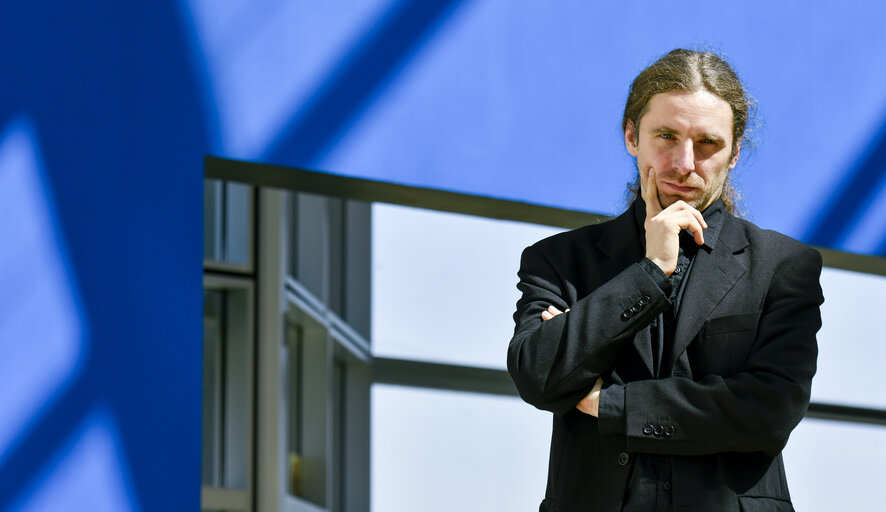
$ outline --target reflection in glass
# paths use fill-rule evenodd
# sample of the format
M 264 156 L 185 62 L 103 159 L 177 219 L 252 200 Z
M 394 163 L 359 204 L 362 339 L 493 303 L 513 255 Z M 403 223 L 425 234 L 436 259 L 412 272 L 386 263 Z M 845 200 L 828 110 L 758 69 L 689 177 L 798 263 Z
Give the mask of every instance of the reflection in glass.
M 333 466 L 334 476 L 332 480 L 334 499 L 338 501 L 333 508 L 340 510 L 344 510 L 344 502 L 347 498 L 345 491 L 346 485 L 346 455 L 345 450 L 346 444 L 345 433 L 346 409 L 345 411 L 347 383 L 347 368 L 345 362 L 337 358 L 333 361 L 332 390 L 332 408 L 333 414 L 332 423 L 333 447 L 334 461 Z
M 290 240 L 288 269 L 289 273 L 335 313 L 344 317 L 344 270 L 346 253 L 345 220 L 346 201 L 338 198 L 306 193 L 291 193 L 290 198 Z
M 223 356 L 222 321 L 223 292 L 206 290 L 204 294 L 203 335 L 203 354 L 202 459 L 202 486 L 221 487 L 222 422 L 223 414 L 222 385 Z
M 301 382 L 302 339 L 301 328 L 289 322 L 286 327 L 286 343 L 285 350 L 287 366 L 286 380 L 287 384 L 286 394 L 287 418 L 288 469 L 287 482 L 287 493 L 299 497 L 303 496 L 302 485 L 302 472 L 303 456 L 301 436 L 302 415 L 301 398 L 302 387 Z
M 204 260 L 219 260 L 223 252 L 223 237 L 222 233 L 223 229 L 223 184 L 220 180 L 204 179 L 204 215 L 203 219 L 204 227 Z
M 251 188 L 246 184 L 209 179 L 204 181 L 204 260 L 244 265 L 249 264 L 250 239 L 250 220 Z
M 204 290 L 203 386 L 202 427 L 202 486 L 207 487 L 222 487 L 230 489 L 248 489 L 251 412 L 251 356 L 248 325 L 248 304 L 247 293 L 241 290 Z
M 287 493 L 322 507 L 327 505 L 327 476 L 329 428 L 329 363 L 327 350 L 328 342 L 326 332 L 313 325 L 307 326 L 296 323 L 287 323 L 285 334 L 286 338 L 284 349 L 284 397 L 285 410 L 280 411 L 287 422 L 286 485 Z

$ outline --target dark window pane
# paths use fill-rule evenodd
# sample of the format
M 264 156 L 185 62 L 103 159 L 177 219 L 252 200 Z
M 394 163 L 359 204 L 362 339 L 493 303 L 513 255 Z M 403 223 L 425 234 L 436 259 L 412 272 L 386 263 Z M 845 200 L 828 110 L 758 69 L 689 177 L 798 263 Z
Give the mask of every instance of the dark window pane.
M 224 296 L 222 292 L 214 291 L 204 291 L 203 377 L 202 438 L 202 485 L 217 487 L 221 485 L 223 397 L 222 394 L 223 350 L 223 308 Z

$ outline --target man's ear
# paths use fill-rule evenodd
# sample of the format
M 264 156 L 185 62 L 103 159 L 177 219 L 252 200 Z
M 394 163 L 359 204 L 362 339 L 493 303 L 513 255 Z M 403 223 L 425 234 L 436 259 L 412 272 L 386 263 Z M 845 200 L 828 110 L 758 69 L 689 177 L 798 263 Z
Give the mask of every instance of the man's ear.
M 633 156 L 636 157 L 638 156 L 637 140 L 638 140 L 633 121 L 629 119 L 625 125 L 624 136 L 624 140 L 627 151 Z
M 739 142 L 735 147 L 733 153 L 728 169 L 733 169 L 737 164 L 740 152 L 741 143 Z

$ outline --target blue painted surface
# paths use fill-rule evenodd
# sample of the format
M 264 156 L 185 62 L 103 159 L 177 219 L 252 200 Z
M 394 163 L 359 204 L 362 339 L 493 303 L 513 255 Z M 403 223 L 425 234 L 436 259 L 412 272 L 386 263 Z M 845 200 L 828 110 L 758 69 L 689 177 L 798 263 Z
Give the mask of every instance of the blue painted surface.
M 79 372 L 86 354 L 88 336 L 77 284 L 67 265 L 67 251 L 57 229 L 56 215 L 47 201 L 44 174 L 38 160 L 39 151 L 30 124 L 25 120 L 16 120 L 0 136 L 0 218 L 10 220 L 0 224 L 0 239 L 14 242 L 0 246 L 0 310 L 0 340 L 4 340 L 3 356 L 0 360 L 0 375 L 16 375 L 15 384 L 0 387 L 0 463 L 14 450 L 17 441 L 57 398 Z
M 178 11 L 170 4 L 28 2 L 7 4 L 0 8 L 0 45 L 4 62 L 0 69 L 0 133 L 25 133 L 38 153 L 36 157 L 44 187 L 38 196 L 19 197 L 28 208 L 52 211 L 54 222 L 40 224 L 37 237 L 44 242 L 46 260 L 55 261 L 68 272 L 55 274 L 51 284 L 56 300 L 65 300 L 65 287 L 70 287 L 79 325 L 88 327 L 88 340 L 72 344 L 78 369 L 72 372 L 68 365 L 34 367 L 22 365 L 3 375 L 3 388 L 32 378 L 31 371 L 48 372 L 53 389 L 38 396 L 42 405 L 24 425 L 14 418 L 0 418 L 14 434 L 0 462 L 0 511 L 21 504 L 23 489 L 39 491 L 47 463 L 59 458 L 72 434 L 100 402 L 113 413 L 119 437 L 113 447 L 132 473 L 132 508 L 146 510 L 195 510 L 199 509 L 202 261 L 202 159 L 207 141 L 199 89 L 187 54 Z M 3 253 L 26 245 L 15 231 L 20 215 L 0 219 L 11 239 L 3 239 Z M 52 314 L 57 307 L 47 300 L 42 323 L 64 325 L 67 317 Z M 15 336 L 0 338 L 4 357 L 28 340 Z M 27 274 L 5 275 L 0 290 L 14 289 Z M 0 170 L 0 176 L 25 172 L 18 164 Z M 40 344 L 29 344 L 32 357 L 53 357 L 39 353 Z M 10 326 L 19 316 L 0 316 L 0 324 Z M 40 259 L 33 257 L 24 263 L 43 268 Z M 15 129 L 21 119 L 28 120 L 28 130 Z
M 18 512 L 39 512 L 61 510 L 88 510 L 92 512 L 135 512 L 139 510 L 138 501 L 134 496 L 128 462 L 122 457 L 125 452 L 120 445 L 120 435 L 111 413 L 100 406 L 87 417 L 85 422 L 74 430 L 74 434 L 48 462 L 32 488 L 24 488 L 19 502 L 11 508 Z
M 831 3 L 809 10 L 804 4 L 751 2 L 741 7 L 693 3 L 676 10 L 638 1 L 627 6 L 568 2 L 553 7 L 529 1 L 479 0 L 419 2 L 370 0 L 318 7 L 268 0 L 252 11 L 248 2 L 228 1 L 226 9 L 209 9 L 205 0 L 182 2 L 192 19 L 194 56 L 210 72 L 205 79 L 218 108 L 218 126 L 223 133 L 216 153 L 226 156 L 610 214 L 623 209 L 625 186 L 636 172 L 621 143 L 620 112 L 630 81 L 640 69 L 668 49 L 679 46 L 712 48 L 727 55 L 760 103 L 754 150 L 746 147 L 735 176 L 744 193 L 747 216 L 758 223 L 812 243 L 875 255 L 886 238 L 886 219 L 869 221 L 862 232 L 857 227 L 880 197 L 884 168 L 879 162 L 884 140 L 877 136 L 886 116 L 886 66 L 869 56 L 886 47 L 886 35 L 879 28 L 886 6 L 868 1 L 861 10 Z M 238 33 L 229 20 L 237 15 L 246 19 L 247 33 Z
M 871 254 L 886 254 L 886 148 L 886 60 L 874 58 L 886 49 L 885 6 L 877 1 L 809 6 L 801 2 L 749 2 L 736 6 L 692 2 L 674 6 L 640 2 L 606 5 L 575 0 L 552 4 L 528 0 L 373 0 L 326 2 L 180 0 L 132 4 L 116 2 L 18 2 L 0 6 L 0 84 L 0 182 L 12 184 L 3 191 L 0 316 L 4 387 L 19 382 L 21 394 L 0 393 L 0 510 L 22 506 L 26 489 L 40 497 L 58 488 L 47 470 L 100 403 L 108 412 L 112 442 L 86 442 L 81 449 L 114 452 L 132 478 L 122 495 L 108 478 L 108 496 L 141 510 L 195 510 L 199 507 L 202 235 L 202 157 L 211 154 L 604 213 L 617 213 L 633 170 L 619 134 L 620 111 L 630 80 L 646 64 L 672 47 L 706 44 L 726 52 L 759 101 L 762 122 L 756 152 L 744 151 L 737 173 L 752 220 L 813 243 Z M 36 330 L 24 328 L 18 303 L 47 322 Z M 24 300 L 15 287 L 31 289 L 34 303 Z

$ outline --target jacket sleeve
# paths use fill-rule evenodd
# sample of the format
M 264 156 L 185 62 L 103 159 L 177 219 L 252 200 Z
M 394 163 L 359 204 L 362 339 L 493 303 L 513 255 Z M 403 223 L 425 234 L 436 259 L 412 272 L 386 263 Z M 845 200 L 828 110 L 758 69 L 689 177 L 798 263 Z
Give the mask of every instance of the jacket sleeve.
M 781 451 L 793 429 L 805 415 L 810 397 L 811 381 L 816 369 L 817 348 L 816 333 L 821 325 L 819 306 L 823 301 L 819 280 L 822 265 L 820 253 L 807 248 L 804 252 L 785 260 L 776 268 L 762 307 L 752 350 L 741 371 L 729 376 L 707 375 L 696 381 L 680 377 L 632 382 L 608 387 L 602 392 L 599 423 L 600 432 L 626 434 L 628 450 L 643 453 L 694 455 L 733 451 L 744 452 L 760 451 L 773 456 Z
M 633 264 L 586 296 L 568 304 L 565 282 L 539 248 L 533 246 L 524 250 L 521 260 L 518 289 L 522 292 L 514 316 L 516 327 L 508 348 L 508 370 L 521 397 L 534 406 L 561 415 L 573 410 L 577 404 L 592 388 L 597 378 L 611 370 L 620 351 L 631 343 L 636 333 L 651 323 L 670 303 L 660 284 L 641 264 Z M 552 305 L 562 311 L 571 310 L 548 321 L 542 321 L 541 313 Z

